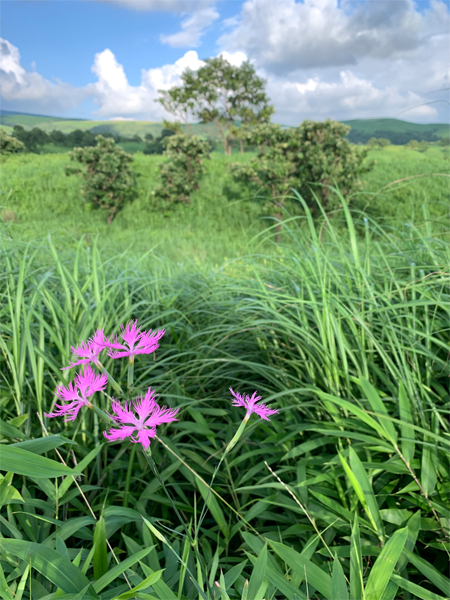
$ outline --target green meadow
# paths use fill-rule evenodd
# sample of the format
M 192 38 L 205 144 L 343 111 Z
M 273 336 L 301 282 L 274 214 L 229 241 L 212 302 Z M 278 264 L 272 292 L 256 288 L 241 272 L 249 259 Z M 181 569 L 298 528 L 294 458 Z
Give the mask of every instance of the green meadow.
M 443 600 L 449 597 L 448 560 L 450 548 L 449 314 L 450 304 L 448 266 L 450 262 L 448 150 L 432 145 L 424 154 L 398 145 L 369 152 L 375 164 L 358 195 L 340 199 L 340 210 L 315 220 L 294 193 L 286 206 L 280 243 L 275 243 L 276 220 L 264 208 L 260 193 L 237 185 L 227 172 L 226 163 L 249 159 L 252 154 L 212 155 L 203 182 L 189 204 L 164 210 L 149 201 L 163 157 L 134 154 L 138 196 L 108 227 L 103 213 L 84 208 L 80 178 L 64 175 L 68 154 L 18 155 L 2 158 L 0 245 L 0 469 L 0 590 L 5 600 L 124 600 L 128 598 L 178 600 Z M 57 386 L 68 386 L 78 369 L 62 370 L 74 358 L 71 348 L 103 328 L 106 335 L 120 334 L 120 325 L 136 319 L 144 330 L 166 329 L 156 353 L 137 355 L 131 375 L 125 359 L 101 358 L 104 369 L 127 390 L 121 398 L 135 398 L 150 387 L 158 392 L 158 403 L 179 409 L 178 421 L 160 426 L 150 446 L 154 465 L 130 439 L 110 444 L 103 436 L 112 398 L 118 393 L 112 382 L 72 421 L 44 416 L 54 409 Z M 277 413 L 265 421 L 255 414 L 244 424 L 245 409 L 232 406 L 230 388 L 243 394 L 258 393 Z

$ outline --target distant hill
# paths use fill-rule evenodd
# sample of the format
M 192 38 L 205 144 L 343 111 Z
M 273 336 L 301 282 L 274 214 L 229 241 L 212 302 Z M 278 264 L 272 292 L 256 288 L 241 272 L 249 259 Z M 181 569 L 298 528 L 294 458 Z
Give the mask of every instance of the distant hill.
M 161 122 L 139 121 L 97 121 L 82 119 L 72 119 L 0 110 L 0 125 L 11 127 L 17 124 L 29 129 L 37 127 L 47 132 L 57 130 L 68 133 L 77 129 L 88 130 L 98 134 L 109 133 L 129 137 L 136 135 L 143 137 L 149 132 L 155 137 L 159 136 L 163 127 Z M 430 141 L 436 141 L 445 136 L 449 136 L 449 125 L 444 123 L 426 124 L 420 124 L 394 119 L 359 119 L 342 121 L 351 127 L 348 139 L 353 143 L 360 143 L 364 144 L 372 137 L 389 139 L 393 144 L 404 144 L 412 139 Z M 195 124 L 191 126 L 194 133 L 200 136 L 218 140 L 221 138 L 213 124 Z M 187 125 L 182 127 L 187 130 Z
M 40 127 L 45 123 L 52 123 L 68 121 L 77 123 L 78 122 L 85 122 L 85 119 L 68 119 L 63 117 L 59 117 L 42 115 L 4 110 L 0 110 L 0 124 L 13 127 L 15 125 L 21 125 L 26 128 L 38 127 L 42 129 L 44 127 Z
M 383 118 L 383 119 L 348 120 L 342 122 L 352 127 L 349 136 L 349 140 L 354 143 L 366 143 L 371 137 L 388 139 L 394 144 L 404 144 L 413 139 L 420 141 L 436 141 L 445 136 L 449 136 L 449 124 L 438 123 L 430 124 L 420 124 L 394 119 Z

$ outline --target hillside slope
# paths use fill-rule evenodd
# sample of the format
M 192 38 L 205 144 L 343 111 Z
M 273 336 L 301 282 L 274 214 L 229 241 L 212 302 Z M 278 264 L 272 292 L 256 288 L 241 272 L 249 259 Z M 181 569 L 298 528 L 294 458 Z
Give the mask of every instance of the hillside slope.
M 98 121 L 78 119 L 68 119 L 57 117 L 17 113 L 1 110 L 0 115 L 0 124 L 11 127 L 16 124 L 28 128 L 38 127 L 47 132 L 59 130 L 66 134 L 77 129 L 88 130 L 98 134 L 109 133 L 129 137 L 136 135 L 143 137 L 148 133 L 156 137 L 161 133 L 163 123 L 148 121 Z M 444 123 L 419 124 L 401 120 L 385 118 L 381 119 L 359 119 L 342 121 L 351 127 L 349 138 L 352 143 L 366 143 L 371 137 L 386 138 L 395 144 L 405 144 L 411 139 L 431 141 L 436 141 L 445 136 L 449 136 L 449 125 Z M 195 124 L 190 126 L 194 133 L 202 137 L 221 140 L 216 128 L 213 124 Z M 182 127 L 187 130 L 187 126 Z

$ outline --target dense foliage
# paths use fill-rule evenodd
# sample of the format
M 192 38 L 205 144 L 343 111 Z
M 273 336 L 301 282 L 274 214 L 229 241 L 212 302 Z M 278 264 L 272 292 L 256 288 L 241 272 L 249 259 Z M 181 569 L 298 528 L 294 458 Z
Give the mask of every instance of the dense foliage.
M 338 197 L 331 192 L 331 187 L 338 186 L 343 194 L 347 197 L 362 187 L 360 176 L 370 170 L 371 166 L 364 163 L 367 153 L 352 146 L 345 137 L 350 128 L 338 122 L 328 120 L 324 122 L 305 121 L 296 128 L 283 129 L 277 124 L 263 124 L 247 130 L 247 141 L 260 147 L 257 157 L 245 164 L 239 163 L 231 165 L 232 172 L 238 180 L 249 182 L 263 189 L 275 208 L 276 218 L 281 219 L 286 196 L 295 188 L 316 215 L 319 207 L 316 198 L 320 198 L 323 209 L 330 211 L 339 206 Z
M 253 125 L 269 122 L 274 110 L 265 92 L 265 81 L 257 75 L 254 66 L 248 61 L 243 62 L 239 67 L 232 64 L 222 56 L 207 59 L 204 65 L 195 71 L 187 69 L 181 74 L 181 85 L 172 87 L 168 90 L 160 90 L 160 102 L 164 108 L 178 119 L 187 123 L 189 118 L 202 123 L 214 123 L 221 137 L 225 155 L 231 154 L 231 139 L 236 133 L 235 124 L 236 120 L 245 125 Z
M 133 198 L 136 194 L 134 177 L 130 167 L 133 158 L 116 145 L 113 139 L 109 139 L 102 136 L 96 136 L 96 147 L 75 148 L 69 155 L 72 161 L 79 162 L 87 168 L 83 171 L 75 167 L 67 167 L 66 175 L 81 174 L 85 181 L 83 191 L 85 202 L 94 208 L 100 208 L 107 211 L 109 225 L 115 216 L 123 207 L 125 203 Z
M 82 241 L 72 249 L 55 246 L 51 240 L 39 247 L 4 242 L 0 274 L 1 448 L 2 452 L 0 570 L 2 594 L 7 600 L 156 598 L 163 600 L 206 598 L 289 599 L 442 600 L 448 596 L 449 477 L 448 310 L 448 244 L 422 234 L 421 228 L 391 234 L 347 211 L 347 233 L 329 226 L 322 243 L 311 219 L 309 230 L 291 229 L 292 248 L 279 248 L 270 256 L 249 256 L 218 269 L 198 269 L 170 277 L 170 270 L 132 256 L 104 256 L 95 244 L 88 249 Z M 116 332 L 120 323 L 137 318 L 145 328 L 167 329 L 154 360 L 135 358 L 135 392 L 151 387 L 159 391 L 161 403 L 180 408 L 178 418 L 150 444 L 162 480 L 154 476 L 137 444 L 106 442 L 98 415 L 87 407 L 75 422 L 51 421 L 42 415 L 53 408 L 55 387 L 73 380 L 73 371 L 60 371 L 71 359 L 70 347 L 93 334 L 97 327 Z M 229 387 L 250 394 L 256 389 L 280 413 L 265 423 L 254 415 L 217 474 L 211 493 L 207 489 L 227 443 L 232 439 L 243 417 L 242 409 L 232 408 Z M 126 366 L 108 358 L 104 364 L 118 381 L 124 381 Z M 161 480 L 196 541 L 192 546 L 162 486 Z M 111 386 L 107 396 L 97 394 L 95 405 L 110 413 Z M 200 528 L 196 529 L 205 501 L 209 508 Z
M 2 129 L 0 129 L 0 154 L 14 154 L 19 152 L 23 152 L 25 149 L 25 145 L 21 141 L 14 137 L 9 135 Z
M 168 160 L 160 165 L 161 183 L 152 193 L 151 198 L 161 200 L 166 204 L 171 204 L 179 202 L 190 203 L 190 195 L 199 188 L 200 179 L 205 172 L 204 161 L 210 158 L 210 146 L 207 142 L 197 137 L 184 134 L 177 134 L 163 139 L 163 143 L 165 147 L 164 155 Z

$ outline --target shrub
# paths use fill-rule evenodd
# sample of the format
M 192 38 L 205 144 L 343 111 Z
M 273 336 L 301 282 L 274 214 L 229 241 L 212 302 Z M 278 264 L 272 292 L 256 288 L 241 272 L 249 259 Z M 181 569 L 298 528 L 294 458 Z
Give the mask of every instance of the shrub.
M 108 212 L 108 223 L 110 225 L 115 215 L 119 212 L 126 202 L 132 200 L 136 193 L 136 186 L 134 176 L 129 166 L 133 161 L 133 157 L 116 145 L 114 139 L 108 139 L 100 135 L 96 137 L 96 147 L 75 148 L 69 155 L 71 159 L 88 167 L 83 173 L 80 168 L 66 167 L 66 175 L 82 173 L 85 181 L 83 191 L 86 202 L 93 207 L 103 209 Z
M 329 186 L 337 185 L 344 196 L 348 197 L 362 186 L 358 176 L 370 169 L 372 165 L 363 165 L 367 152 L 361 151 L 349 143 L 345 137 L 350 127 L 338 122 L 328 120 L 324 122 L 304 121 L 298 128 L 282 129 L 279 125 L 269 124 L 258 125 L 249 132 L 247 138 L 248 142 L 259 147 L 258 156 L 247 164 L 232 164 L 230 167 L 236 178 L 255 184 L 267 190 L 275 206 L 284 205 L 284 200 L 294 187 L 315 213 L 317 208 L 316 195 L 324 208 L 328 210 L 335 208 L 337 195 L 331 195 Z M 322 184 L 313 191 L 310 184 Z M 278 208 L 276 217 L 282 218 Z
M 164 147 L 163 140 L 167 137 L 175 135 L 174 131 L 167 128 L 163 128 L 160 136 L 155 139 L 154 140 L 152 134 L 147 134 L 145 139 L 147 143 L 143 151 L 145 155 L 163 154 L 165 146 Z
M 160 165 L 162 183 L 151 195 L 169 203 L 182 202 L 189 204 L 191 193 L 199 188 L 199 182 L 205 171 L 204 160 L 210 158 L 210 144 L 196 136 L 189 136 L 185 134 L 177 134 L 163 139 L 165 148 L 164 155 L 170 160 Z
M 429 146 L 427 142 L 423 140 L 420 142 L 419 143 L 417 149 L 420 152 L 425 152 L 427 151 Z
M 414 150 L 418 150 L 419 146 L 419 142 L 416 140 L 410 140 L 406 145 L 407 148 Z
M 14 137 L 9 135 L 2 129 L 0 129 L 0 154 L 12 154 L 24 151 L 25 147 L 24 143 Z

